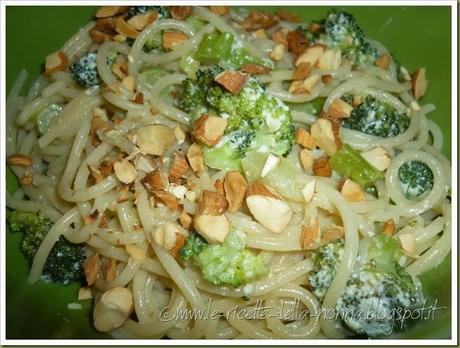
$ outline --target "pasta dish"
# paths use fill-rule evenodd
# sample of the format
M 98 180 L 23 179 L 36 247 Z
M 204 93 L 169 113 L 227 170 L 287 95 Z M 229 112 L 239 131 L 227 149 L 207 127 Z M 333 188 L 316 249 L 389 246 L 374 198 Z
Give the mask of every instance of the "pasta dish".
M 21 251 L 30 263 L 29 282 L 82 283 L 77 299 L 94 301 L 90 322 L 96 330 L 118 338 L 191 338 L 195 339 L 388 337 L 393 331 L 405 329 L 404 315 L 423 305 L 425 298 L 419 276 L 440 264 L 451 251 L 451 163 L 441 152 L 444 137 L 438 125 L 427 117 L 436 106 L 421 102 L 429 84 L 425 67 L 409 72 L 383 44 L 367 37 L 351 13 L 332 8 L 324 18 L 306 23 L 290 11 L 267 12 L 222 6 L 105 6 L 98 9 L 93 20 L 44 60 L 45 71 L 33 82 L 25 95 L 21 93 L 28 76 L 24 70 L 18 77 L 7 99 L 7 162 L 21 184 L 15 192 L 7 193 L 7 219 L 11 233 L 22 233 Z

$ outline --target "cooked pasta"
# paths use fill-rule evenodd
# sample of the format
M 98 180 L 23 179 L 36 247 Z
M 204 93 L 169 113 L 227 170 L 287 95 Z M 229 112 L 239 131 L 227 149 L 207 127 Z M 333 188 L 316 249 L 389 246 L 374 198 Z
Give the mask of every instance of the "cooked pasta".
M 297 23 L 297 15 L 281 13 L 277 16 L 223 7 L 171 7 L 169 14 L 155 6 L 125 7 L 116 6 L 99 9 L 95 19 L 66 42 L 60 51 L 47 58 L 46 72 L 32 83 L 25 98 L 22 94 L 28 74 L 22 71 L 9 94 L 7 104 L 7 153 L 9 166 L 20 181 L 20 189 L 7 195 L 7 206 L 11 209 L 40 214 L 53 223 L 33 258 L 29 278 L 33 284 L 43 278 L 45 265 L 56 242 L 63 236 L 68 242 L 85 245 L 87 256 L 84 268 L 87 282 L 95 302 L 93 320 L 96 330 L 107 331 L 115 338 L 342 338 L 353 325 L 339 318 L 323 318 L 322 312 L 337 309 L 361 259 L 362 242 L 382 234 L 397 242 L 401 268 L 418 284 L 417 277 L 441 263 L 451 248 L 450 161 L 442 155 L 443 131 L 427 115 L 436 108 L 431 104 L 419 105 L 424 75 L 419 71 L 411 77 L 393 62 L 385 46 L 374 40 L 365 41 L 373 60 L 369 61 L 317 35 L 311 25 Z M 222 112 L 216 104 L 198 118 L 179 101 L 187 86 L 199 69 L 220 65 L 216 81 L 231 99 L 249 85 L 261 85 L 261 92 L 290 115 L 292 143 L 285 154 L 274 150 L 284 139 L 243 154 L 241 167 L 226 166 L 224 151 L 212 163 L 207 151 L 220 147 L 231 125 L 234 110 Z M 199 233 L 207 251 L 225 246 L 234 230 L 244 236 L 246 253 L 266 271 L 248 276 L 247 281 L 210 280 L 203 269 L 209 266 L 202 253 L 193 261 L 182 258 L 185 246 Z M 323 296 L 319 296 L 311 276 L 319 260 L 313 256 L 322 247 L 343 242 L 339 262 Z M 211 49 L 206 59 L 199 59 L 206 38 L 222 34 L 232 37 L 235 46 L 249 61 L 213 61 Z M 356 128 L 352 123 L 366 105 L 386 105 L 366 118 L 369 123 L 377 112 L 389 112 L 408 121 L 394 132 L 396 119 Z M 83 57 L 94 58 L 96 83 L 87 83 L 83 74 L 77 79 L 75 64 Z M 236 311 L 257 311 L 261 305 L 268 308 L 265 317 L 239 317 Z M 307 313 L 304 317 L 287 318 L 286 307 Z M 50 104 L 62 107 L 54 116 L 42 113 Z M 244 80 L 234 91 L 236 80 L 220 80 L 228 73 Z M 225 124 L 216 141 L 205 138 L 218 130 L 223 119 Z M 423 173 L 427 173 L 429 188 L 420 193 Z M 359 162 L 340 162 L 339 156 L 353 156 Z M 386 135 L 375 132 L 385 122 L 389 123 Z M 196 125 L 207 118 L 216 120 L 216 125 Z M 221 272 L 243 272 L 247 270 L 228 270 L 235 265 L 230 262 Z M 160 43 L 154 49 L 145 49 L 156 38 Z M 50 117 L 42 130 L 39 117 Z M 263 122 L 276 124 L 269 112 Z M 103 29 L 103 20 L 117 25 Z M 207 207 L 207 194 L 215 200 Z M 199 104 L 198 90 L 192 102 Z M 364 329 L 355 332 L 374 336 Z M 355 174 L 362 167 L 368 172 Z M 295 46 L 305 45 L 299 53 Z M 313 48 L 320 52 L 315 58 Z

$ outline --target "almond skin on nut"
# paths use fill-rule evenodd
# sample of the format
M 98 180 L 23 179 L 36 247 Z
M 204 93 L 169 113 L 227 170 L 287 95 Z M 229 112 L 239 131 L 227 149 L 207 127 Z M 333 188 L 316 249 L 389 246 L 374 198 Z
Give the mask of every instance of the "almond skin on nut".
M 248 78 L 248 75 L 235 71 L 226 70 L 219 74 L 215 77 L 215 81 L 221 85 L 226 89 L 233 94 L 238 93 L 244 86 Z
M 233 171 L 226 174 L 224 182 L 224 189 L 227 200 L 229 203 L 229 212 L 235 212 L 241 207 L 248 188 L 248 185 L 243 175 L 238 171 Z
M 226 212 L 228 208 L 228 202 L 226 198 L 223 194 L 217 192 L 213 192 L 208 190 L 204 190 L 201 197 L 198 208 L 198 214 L 203 215 L 220 215 Z
M 193 136 L 201 142 L 209 146 L 214 146 L 219 142 L 223 135 L 225 129 L 227 125 L 227 120 L 223 118 L 206 114 L 204 114 L 196 121 L 195 126 L 193 132 Z
M 289 223 L 292 217 L 293 213 L 288 204 L 282 200 L 277 198 L 260 195 L 251 195 L 246 198 L 246 202 L 251 213 L 259 223 L 274 233 L 281 233 Z

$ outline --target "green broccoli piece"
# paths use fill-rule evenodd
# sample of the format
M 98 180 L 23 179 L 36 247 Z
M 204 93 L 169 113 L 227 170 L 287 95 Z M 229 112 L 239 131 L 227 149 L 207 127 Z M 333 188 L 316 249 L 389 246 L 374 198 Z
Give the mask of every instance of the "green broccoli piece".
M 372 64 L 378 55 L 377 50 L 369 44 L 362 29 L 358 24 L 353 15 L 342 10 L 334 10 L 329 12 L 324 20 L 320 22 L 322 24 L 320 32 L 314 35 L 308 34 L 307 36 L 311 42 L 325 44 L 330 47 L 340 48 L 343 54 L 355 64 Z
M 398 242 L 394 238 L 380 234 L 361 240 L 360 245 L 358 259 L 351 276 L 346 285 L 346 289 L 337 302 L 335 308 L 345 326 L 351 329 L 354 333 L 371 337 L 376 337 L 388 334 L 392 331 L 394 325 L 401 327 L 402 323 L 397 315 L 398 311 L 415 308 L 421 301 L 421 295 L 414 280 L 401 265 L 404 260 L 403 254 L 399 248 Z M 314 265 L 314 270 L 309 276 L 309 280 L 314 292 L 322 299 L 335 275 L 343 253 L 343 242 L 334 242 L 322 247 L 313 255 Z
M 342 239 L 332 242 L 320 247 L 312 256 L 312 261 L 314 265 L 314 270 L 309 274 L 308 279 L 310 284 L 313 289 L 313 293 L 320 299 L 322 300 L 330 286 L 334 276 L 335 276 L 338 267 L 343 254 L 343 247 L 344 243 Z
M 208 246 L 208 244 L 205 239 L 200 236 L 200 235 L 196 233 L 192 233 L 187 239 L 185 245 L 181 248 L 180 252 L 180 256 L 183 261 L 187 261 L 195 259 L 203 250 L 204 248 Z
M 97 70 L 96 62 L 96 58 L 97 54 L 94 52 L 90 52 L 76 60 L 69 68 L 73 76 L 73 78 L 77 83 L 79 85 L 83 87 L 89 87 L 97 85 L 101 82 Z
M 348 144 L 344 144 L 335 154 L 331 156 L 329 162 L 333 170 L 342 175 L 351 179 L 363 187 L 369 186 L 376 181 L 384 178 L 384 172 L 380 171 L 374 167 L 362 157 L 358 151 L 354 149 Z
M 407 199 L 414 200 L 419 200 L 423 198 L 427 192 L 431 191 L 433 187 L 434 183 L 433 173 L 430 169 L 425 163 L 418 161 L 410 161 L 401 165 L 398 171 L 398 175 L 402 191 L 404 195 Z
M 193 234 L 188 238 L 186 244 L 181 250 L 181 256 L 183 260 L 191 260 L 201 269 L 204 279 L 211 284 L 216 285 L 231 285 L 236 287 L 242 284 L 253 280 L 268 273 L 268 269 L 261 258 L 245 248 L 245 244 L 246 234 L 237 230 L 232 230 L 226 239 L 223 244 L 216 244 L 212 245 L 207 243 Z
M 133 6 L 129 8 L 128 13 L 128 18 L 134 17 L 134 16 L 145 13 L 150 11 L 154 11 L 158 13 L 160 19 L 161 18 L 170 18 L 171 16 L 169 10 L 167 6 Z
M 410 123 L 410 119 L 405 113 L 398 111 L 388 104 L 378 100 L 372 96 L 367 95 L 361 104 L 352 110 L 350 117 L 346 118 L 342 125 L 343 127 L 358 131 L 371 135 L 383 137 L 394 137 L 406 131 Z
M 50 125 L 51 121 L 62 111 L 63 107 L 63 106 L 59 104 L 52 103 L 47 105 L 37 112 L 36 116 L 35 117 L 40 134 L 44 134 L 48 132 Z
M 81 281 L 84 279 L 83 264 L 86 258 L 86 253 L 84 247 L 70 243 L 61 236 L 55 244 L 48 257 L 44 266 L 42 280 L 49 282 L 53 282 L 67 284 L 77 281 Z M 17 210 L 8 212 L 7 217 L 11 232 L 23 232 L 23 239 L 20 246 L 22 252 L 30 264 L 31 264 L 39 247 L 53 224 L 46 218 L 39 214 L 31 213 Z

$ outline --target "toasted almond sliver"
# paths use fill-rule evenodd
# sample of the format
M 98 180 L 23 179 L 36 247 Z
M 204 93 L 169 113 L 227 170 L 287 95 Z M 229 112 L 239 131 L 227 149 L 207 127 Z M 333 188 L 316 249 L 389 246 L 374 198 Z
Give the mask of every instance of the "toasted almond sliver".
M 187 213 L 184 211 L 182 211 L 179 217 L 179 220 L 180 224 L 184 229 L 189 230 L 191 229 L 193 221 L 191 216 Z
M 68 58 L 65 53 L 64 53 L 60 51 L 51 54 L 46 57 L 45 68 L 45 73 L 48 74 L 48 75 L 58 71 L 63 71 L 67 69 L 69 62 Z
M 289 92 L 295 94 L 309 94 L 317 84 L 320 80 L 320 76 L 318 75 L 313 75 L 308 77 L 304 80 L 297 80 L 292 82 L 289 88 Z
M 214 182 L 214 186 L 216 190 L 219 194 L 225 195 L 224 184 L 224 180 L 222 179 L 218 179 Z
M 300 160 L 304 169 L 309 172 L 310 171 L 312 171 L 313 167 L 314 159 L 311 153 L 308 149 L 302 149 L 300 152 L 299 157 L 300 155 Z
M 261 176 L 262 178 L 268 175 L 270 171 L 274 170 L 280 163 L 281 159 L 277 156 L 271 153 L 270 153 L 267 159 L 261 172 Z
M 293 31 L 291 31 L 287 33 L 286 38 L 288 45 L 288 50 L 292 53 L 294 57 L 298 57 L 307 49 L 308 45 L 308 43 L 305 34 L 297 30 Z
M 246 198 L 246 202 L 251 213 L 259 223 L 274 233 L 281 233 L 289 223 L 293 214 L 292 210 L 288 204 L 279 198 L 270 197 L 265 195 L 251 195 Z
M 192 14 L 192 10 L 193 10 L 192 6 L 169 6 L 169 11 L 171 15 L 172 18 L 178 20 L 183 20 L 190 16 Z
M 311 65 L 308 63 L 302 63 L 298 65 L 294 71 L 292 78 L 294 80 L 301 80 L 306 79 L 309 75 L 311 71 Z
M 201 197 L 198 207 L 198 214 L 203 215 L 222 215 L 227 211 L 228 207 L 228 202 L 226 198 L 223 194 L 217 192 L 213 192 L 208 190 L 204 190 Z
M 134 92 L 134 84 L 135 86 L 134 76 L 130 75 L 127 76 L 122 79 L 122 84 L 128 91 L 133 92 Z
M 194 227 L 197 232 L 210 243 L 221 243 L 224 241 L 230 230 L 230 223 L 225 215 L 197 215 L 194 220 Z
M 152 23 L 157 19 L 158 15 L 155 11 L 148 11 L 148 12 L 140 14 L 137 15 L 129 19 L 127 22 L 132 28 L 138 31 L 139 31 L 143 30 L 146 26 Z
M 306 129 L 302 128 L 297 128 L 295 132 L 295 143 L 305 148 L 312 150 L 316 148 L 316 142 L 309 132 Z
M 224 182 L 224 190 L 227 200 L 229 203 L 229 212 L 235 212 L 241 207 L 248 188 L 248 185 L 243 175 L 238 171 L 233 171 L 226 174 Z
M 241 27 L 249 31 L 253 31 L 262 28 L 266 29 L 272 27 L 278 23 L 278 17 L 274 15 L 261 11 L 251 11 L 247 17 L 240 23 Z
M 343 184 L 341 190 L 341 192 L 345 199 L 350 202 L 360 202 L 365 201 L 365 196 L 363 191 L 360 185 L 350 179 L 347 179 Z
M 332 175 L 332 169 L 327 156 L 321 156 L 313 161 L 313 171 L 316 176 L 329 177 L 333 176 Z
M 189 162 L 190 166 L 195 173 L 199 173 L 203 172 L 205 168 L 204 163 L 203 155 L 202 154 L 201 148 L 198 144 L 193 143 L 189 148 L 186 155 Z
M 388 236 L 392 236 L 394 233 L 396 229 L 396 225 L 393 219 L 391 219 L 383 223 L 383 229 L 382 233 Z
M 10 156 L 9 156 L 7 160 L 7 163 L 10 165 L 26 167 L 31 166 L 33 162 L 31 157 L 27 155 L 23 154 L 14 154 Z
M 130 7 L 126 6 L 101 6 L 97 11 L 95 15 L 96 18 L 102 18 L 111 17 L 116 15 L 125 11 Z
M 319 69 L 324 70 L 334 70 L 338 68 L 341 64 L 342 62 L 341 50 L 339 49 L 329 49 L 324 52 L 319 59 L 317 64 Z
M 169 178 L 170 182 L 177 183 L 180 179 L 180 178 L 184 176 L 189 167 L 188 163 L 184 155 L 175 153 L 173 157 L 173 162 L 170 169 L 169 174 Z
M 368 162 L 373 166 L 379 170 L 382 171 L 386 169 L 390 166 L 391 162 L 391 158 L 389 152 L 384 148 L 380 146 L 378 146 L 372 149 L 361 153 L 361 156 Z
M 96 281 L 98 277 L 100 269 L 99 268 L 99 254 L 96 252 L 86 259 L 83 265 L 84 273 L 85 273 L 86 281 L 89 286 L 93 285 Z
M 387 70 L 389 67 L 391 62 L 391 58 L 389 54 L 387 53 L 383 53 L 385 54 L 380 55 L 374 62 L 375 65 L 380 68 L 384 70 Z
M 325 228 L 322 234 L 321 240 L 321 244 L 326 244 L 343 238 L 344 234 L 344 228 L 341 226 L 332 226 Z
M 283 44 L 279 44 L 274 47 L 274 49 L 269 53 L 269 57 L 273 60 L 276 61 L 280 61 L 283 59 L 285 50 L 285 46 Z
M 301 229 L 300 241 L 301 249 L 305 249 L 312 243 L 316 240 L 319 232 L 319 221 L 318 217 L 314 218 L 311 218 L 308 225 L 303 225 Z
M 252 195 L 258 195 L 276 198 L 280 198 L 278 196 L 268 189 L 268 187 L 261 182 L 259 181 L 255 181 L 249 185 L 247 192 L 248 197 Z
M 423 97 L 426 92 L 428 86 L 428 82 L 426 78 L 426 69 L 424 68 L 419 68 L 413 73 L 411 81 L 412 83 L 412 91 L 415 99 L 418 100 L 422 97 Z
M 159 191 L 163 191 L 167 188 L 168 182 L 166 174 L 160 171 L 162 170 L 159 169 L 155 169 L 155 170 L 147 174 L 141 181 L 142 183 L 146 188 L 149 192 Z
M 209 6 L 209 10 L 213 13 L 219 16 L 223 16 L 229 14 L 230 8 L 229 6 Z
M 300 21 L 300 19 L 299 15 L 288 11 L 280 10 L 275 13 L 283 20 L 293 23 L 299 23 Z
M 264 66 L 259 65 L 255 64 L 244 64 L 241 69 L 241 71 L 252 75 L 261 74 L 266 74 L 270 72 L 270 69 Z
M 335 99 L 327 111 L 327 116 L 334 118 L 348 118 L 353 110 L 353 106 L 352 106 L 341 99 Z
M 131 26 L 121 17 L 120 17 L 116 20 L 115 29 L 119 34 L 120 34 L 128 38 L 135 39 L 136 39 L 139 34 L 139 32 L 137 31 Z
M 304 199 L 306 203 L 310 203 L 313 198 L 315 191 L 316 185 L 316 181 L 317 180 L 313 179 L 306 184 L 302 191 L 302 194 Z
M 185 34 L 180 32 L 166 31 L 163 34 L 163 47 L 168 50 L 172 50 L 183 44 L 188 40 L 188 36 Z
M 310 132 L 311 130 L 311 135 L 314 139 L 319 147 L 329 155 L 332 155 L 336 153 L 338 149 L 336 138 L 333 127 L 333 123 L 329 120 L 322 118 L 318 118 L 315 122 L 311 127 Z
M 128 184 L 134 181 L 137 177 L 137 170 L 128 160 L 124 159 L 114 164 L 114 170 L 115 174 L 120 181 L 126 184 Z
M 401 246 L 403 250 L 406 254 L 411 256 L 415 254 L 416 248 L 416 241 L 415 236 L 411 233 L 405 233 L 407 234 L 402 234 L 398 236 L 398 238 L 401 244 Z
M 248 75 L 235 71 L 226 70 L 216 76 L 215 81 L 221 85 L 233 94 L 238 93 L 244 86 L 248 78 Z
M 172 194 L 170 192 L 164 191 L 154 191 L 153 193 L 155 198 L 160 202 L 170 209 L 175 212 L 180 212 L 181 210 L 181 205 L 177 198 Z
M 320 45 L 315 45 L 308 47 L 296 60 L 295 65 L 297 66 L 301 64 L 302 63 L 308 63 L 312 66 L 316 66 L 315 65 L 323 54 L 324 52 L 324 47 Z
M 227 125 L 227 120 L 223 118 L 215 116 L 211 116 L 206 114 L 200 117 L 196 122 L 194 127 L 193 134 L 199 141 L 209 146 L 213 146 L 217 144 L 223 136 L 225 129 Z
M 279 29 L 278 31 L 274 32 L 272 36 L 272 40 L 277 44 L 281 44 L 287 47 L 288 47 L 287 35 L 289 31 L 286 29 Z

